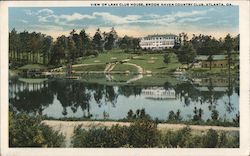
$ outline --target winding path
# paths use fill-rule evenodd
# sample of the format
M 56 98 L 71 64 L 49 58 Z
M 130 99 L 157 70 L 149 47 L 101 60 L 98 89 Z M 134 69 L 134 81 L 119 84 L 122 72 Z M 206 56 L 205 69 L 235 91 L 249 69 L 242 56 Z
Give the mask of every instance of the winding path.
M 126 61 L 126 62 L 122 64 L 129 65 L 133 66 L 138 69 L 137 70 L 138 74 L 133 78 L 128 80 L 127 82 L 126 80 L 126 83 L 130 83 L 138 80 L 143 78 L 143 75 L 144 71 L 142 67 L 136 64 L 130 63 L 128 63 L 129 59 L 126 59 L 121 61 Z M 89 73 L 111 73 L 114 68 L 119 62 L 116 62 L 112 63 L 108 63 L 105 68 L 103 72 L 101 71 L 87 71 Z M 90 64 L 80 64 L 72 65 L 72 67 L 80 67 L 85 66 L 96 65 L 103 64 L 101 63 L 92 63 Z M 58 68 L 53 69 L 52 68 L 51 73 L 56 74 L 54 73 L 58 73 L 62 74 L 63 73 L 62 69 L 66 67 L 60 67 Z M 81 73 L 86 72 L 86 71 L 75 71 L 75 73 Z M 111 78 L 113 77 L 108 77 Z

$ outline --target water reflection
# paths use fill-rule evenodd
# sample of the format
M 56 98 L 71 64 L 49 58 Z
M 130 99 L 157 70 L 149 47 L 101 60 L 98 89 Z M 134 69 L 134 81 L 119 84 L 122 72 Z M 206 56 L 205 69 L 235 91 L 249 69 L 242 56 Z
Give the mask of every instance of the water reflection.
M 35 115 L 39 114 L 56 118 L 73 117 L 107 119 L 121 119 L 126 117 L 129 110 L 145 109 L 145 110 L 152 118 L 167 119 L 170 117 L 174 118 L 173 112 L 177 112 L 178 119 L 181 111 L 182 113 L 182 119 L 192 119 L 196 121 L 202 118 L 205 119 L 211 118 L 211 114 L 217 111 L 220 117 L 232 120 L 238 112 L 239 104 L 239 88 L 237 83 L 231 78 L 230 80 L 223 78 L 207 78 L 205 79 L 194 79 L 190 81 L 181 82 L 176 84 L 170 82 L 166 82 L 161 86 L 119 85 L 121 86 L 111 85 L 106 85 L 94 83 L 87 83 L 80 80 L 70 80 L 60 79 L 48 80 L 37 82 L 27 82 L 16 79 L 11 79 L 9 83 L 9 99 L 11 109 L 17 112 L 24 112 Z M 173 111 L 171 116 L 168 112 Z

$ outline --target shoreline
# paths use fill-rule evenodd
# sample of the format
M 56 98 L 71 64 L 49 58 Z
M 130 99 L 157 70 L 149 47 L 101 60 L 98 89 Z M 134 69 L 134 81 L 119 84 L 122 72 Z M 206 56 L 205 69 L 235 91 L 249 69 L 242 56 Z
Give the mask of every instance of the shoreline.
M 82 125 L 82 128 L 87 129 L 87 130 L 94 127 L 106 127 L 110 128 L 110 127 L 118 124 L 120 126 L 128 126 L 133 122 L 126 122 L 106 121 L 69 121 L 51 120 L 44 120 L 40 122 L 50 127 L 54 130 L 59 131 L 59 133 L 62 133 L 65 137 L 65 143 L 66 147 L 70 147 L 71 145 L 71 139 L 74 133 L 74 129 L 77 125 L 78 126 Z M 225 131 L 234 133 L 235 132 L 239 132 L 240 127 L 231 127 L 213 126 L 195 125 L 175 124 L 170 124 L 164 123 L 162 124 L 157 124 L 157 129 L 163 132 L 169 130 L 175 130 L 173 131 L 179 130 L 187 126 L 189 126 L 195 133 L 199 132 L 202 133 L 211 129 L 218 131 Z
M 117 124 L 121 126 L 128 126 L 133 122 L 128 122 L 110 121 L 70 121 L 52 120 L 43 120 L 42 123 L 46 124 L 46 125 L 54 127 L 55 126 L 61 126 L 72 127 L 81 125 L 84 127 L 85 127 L 89 128 L 93 126 L 96 127 L 100 126 L 101 127 L 110 127 Z M 169 129 L 170 130 L 176 130 L 181 129 L 187 126 L 194 130 L 198 130 L 202 131 L 212 129 L 220 131 L 220 130 L 225 131 L 239 131 L 240 127 L 230 127 L 218 126 L 200 125 L 192 125 L 182 124 L 164 123 L 160 123 L 158 124 L 157 125 L 159 130 Z

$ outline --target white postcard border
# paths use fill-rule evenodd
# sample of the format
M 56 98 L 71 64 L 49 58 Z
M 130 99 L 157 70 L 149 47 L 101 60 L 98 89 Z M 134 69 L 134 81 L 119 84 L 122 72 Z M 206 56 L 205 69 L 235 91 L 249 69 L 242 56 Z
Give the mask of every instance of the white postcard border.
M 240 23 L 239 27 L 240 39 L 240 148 L 232 149 L 227 148 L 205 149 L 207 148 L 199 149 L 188 149 L 186 148 L 182 149 L 152 148 L 148 149 L 142 148 L 134 148 L 130 149 L 122 148 L 110 148 L 106 149 L 102 148 L 30 148 L 9 148 L 8 145 L 8 30 L 8 7 L 49 7 L 53 6 L 62 7 L 70 7 L 89 6 L 93 1 L 9 1 L 0 2 L 0 13 L 1 17 L 0 34 L 1 62 L 0 78 L 1 80 L 0 97 L 1 103 L 0 107 L 1 113 L 1 127 L 0 129 L 1 137 L 0 155 L 7 156 L 12 156 L 21 155 L 19 156 L 36 155 L 38 156 L 43 155 L 96 155 L 106 156 L 115 155 L 163 155 L 200 156 L 201 154 L 204 156 L 213 155 L 220 156 L 218 155 L 238 156 L 243 155 L 241 156 L 249 155 L 250 143 L 249 145 L 250 137 L 249 133 L 250 131 L 249 124 L 250 120 L 249 103 L 249 54 L 249 2 L 247 1 L 207 1 L 210 3 L 230 3 L 235 5 L 239 5 L 240 15 L 239 13 Z M 196 0 L 192 1 L 172 1 L 175 3 L 206 3 L 206 1 L 199 1 Z M 124 3 L 129 1 L 94 1 L 95 3 L 111 2 Z M 153 1 L 160 3 L 171 3 L 171 1 Z M 145 3 L 150 1 L 136 1 L 133 3 Z

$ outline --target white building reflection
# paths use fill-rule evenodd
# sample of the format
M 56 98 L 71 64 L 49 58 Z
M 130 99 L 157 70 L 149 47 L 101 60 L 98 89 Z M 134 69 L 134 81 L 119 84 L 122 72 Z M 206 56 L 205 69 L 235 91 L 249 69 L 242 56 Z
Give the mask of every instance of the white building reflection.
M 142 94 L 145 98 L 149 99 L 160 100 L 175 99 L 176 97 L 176 93 L 174 89 L 166 89 L 162 87 L 149 87 L 151 88 L 142 89 L 141 95 Z

